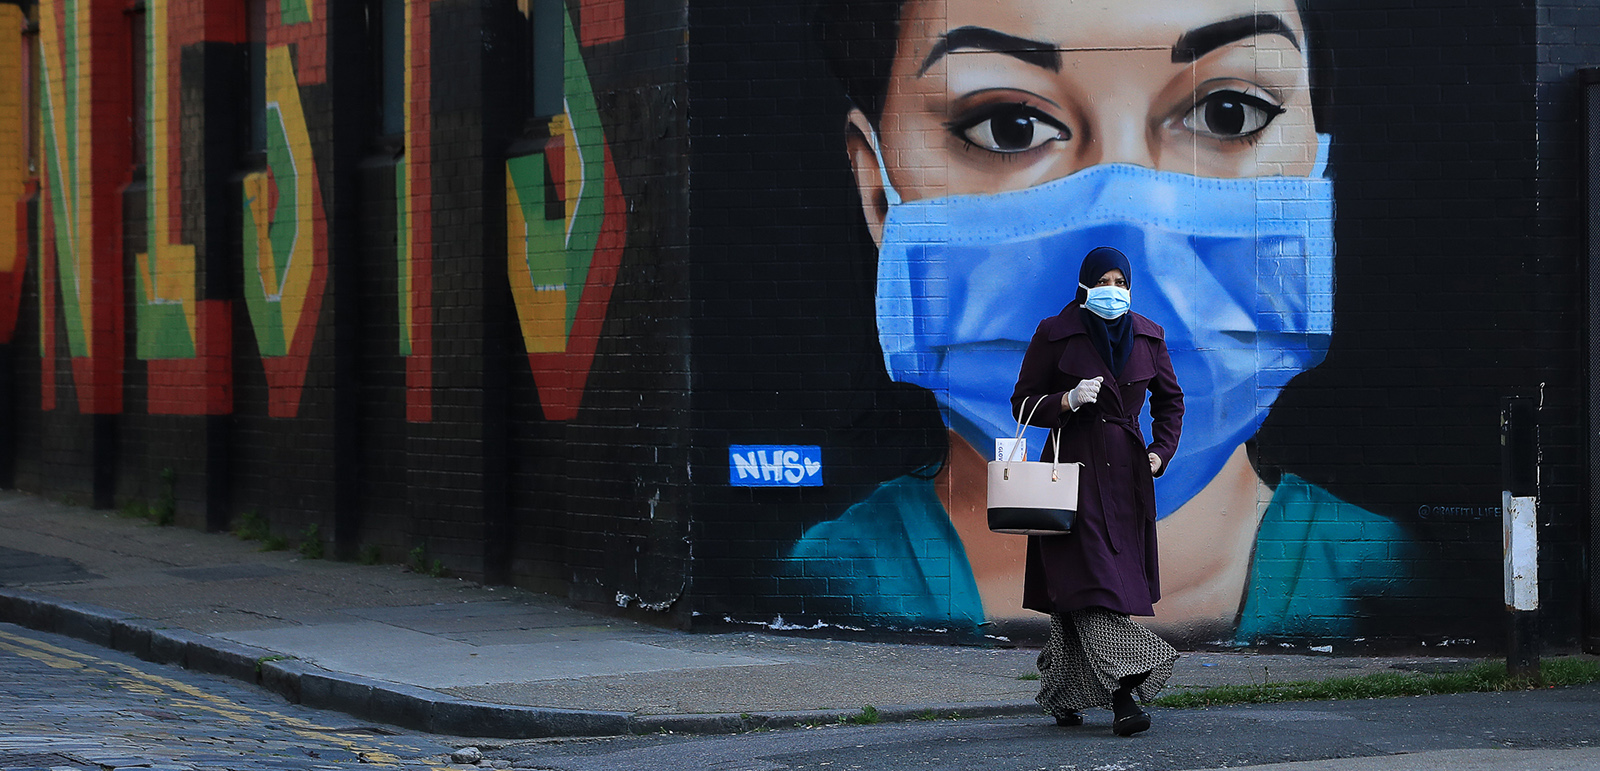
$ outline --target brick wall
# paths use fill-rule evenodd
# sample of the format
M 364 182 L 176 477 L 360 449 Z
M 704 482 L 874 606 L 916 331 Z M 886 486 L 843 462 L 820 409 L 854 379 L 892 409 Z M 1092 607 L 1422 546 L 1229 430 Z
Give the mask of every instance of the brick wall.
M 1580 187 L 1584 172 L 1583 111 L 1576 70 L 1600 65 L 1600 9 L 1591 4 L 1564 2 L 1537 5 L 1536 116 L 1538 131 L 1538 212 L 1533 224 L 1534 257 L 1524 267 L 1534 284 L 1532 307 L 1546 320 L 1545 329 L 1527 341 L 1539 351 L 1538 379 L 1545 384 L 1546 413 L 1541 436 L 1546 457 L 1559 456 L 1563 461 L 1541 474 L 1541 592 L 1557 610 L 1546 622 L 1547 633 L 1566 642 L 1583 633 L 1592 646 L 1598 619 L 1581 610 L 1586 586 L 1590 593 L 1587 608 L 1594 608 L 1592 572 L 1585 573 L 1585 543 L 1595 527 L 1586 480 L 1592 479 L 1592 458 L 1586 458 L 1584 428 L 1590 418 L 1584 406 L 1593 386 L 1584 352 L 1593 350 L 1584 333 L 1585 301 L 1586 249 L 1581 239 L 1585 214 Z
M 1401 8 L 1368 4 L 1328 13 L 1328 39 L 1333 50 L 1331 124 L 1337 207 L 1336 328 L 1328 360 L 1287 389 L 1258 439 L 1264 464 L 1295 473 L 1397 523 L 1410 537 L 1411 582 L 1370 600 L 1374 634 L 1495 644 L 1501 600 L 1500 556 L 1498 416 L 1500 396 L 1534 395 L 1556 362 L 1540 343 L 1569 322 L 1538 310 L 1553 286 L 1535 277 L 1531 222 L 1537 166 L 1534 115 L 1534 20 L 1531 7 L 1489 3 L 1463 3 L 1453 7 Z M 1550 445 L 1547 463 L 1562 464 Z
M 993 553 L 957 534 L 944 501 L 981 500 L 981 489 L 951 470 L 967 461 L 930 389 L 891 379 L 879 343 L 875 304 L 878 251 L 866 222 L 846 138 L 850 102 L 827 58 L 868 58 L 897 27 L 876 1 L 842 4 L 856 20 L 817 38 L 814 3 L 653 0 L 414 0 L 405 4 L 398 60 L 383 57 L 382 2 L 258 6 L 171 0 L 146 3 L 151 138 L 143 165 L 104 149 L 69 158 L 91 187 L 58 192 L 37 162 L 0 199 L 20 204 L 25 282 L 0 286 L 0 312 L 20 301 L 13 337 L 0 342 L 0 393 L 10 404 L 0 482 L 101 507 L 145 508 L 174 498 L 177 525 L 222 530 L 253 513 L 293 544 L 315 536 L 333 557 L 437 562 L 455 576 L 527 587 L 659 622 L 690 626 L 754 623 L 966 640 L 1039 635 L 1042 616 L 1021 612 L 1003 590 L 1020 584 L 1021 540 Z M 1280 392 L 1257 391 L 1272 408 L 1246 448 L 1258 514 L 1296 494 L 1313 503 L 1258 531 L 1226 565 L 1248 576 L 1314 565 L 1322 595 L 1248 578 L 1238 610 L 1182 622 L 1160 615 L 1183 603 L 1176 562 L 1156 623 L 1180 642 L 1372 648 L 1499 646 L 1498 398 L 1543 394 L 1542 522 L 1547 635 L 1560 648 L 1578 645 L 1584 579 L 1583 381 L 1575 67 L 1598 65 L 1591 4 L 1340 0 L 1308 8 L 1317 130 L 1329 135 L 1334 202 L 1334 328 L 1325 359 Z M 68 21 L 111 0 L 46 0 L 34 9 L 49 68 L 123 62 L 138 39 L 132 27 L 76 28 Z M 745 487 L 728 461 L 733 445 L 818 448 L 821 485 Z M 40 115 L 40 135 L 67 143 L 137 111 L 131 100 L 100 99 L 90 113 Z M 251 140 L 252 66 L 281 106 L 261 147 Z M 383 67 L 402 61 L 400 131 L 383 121 Z M 73 230 L 80 191 L 101 229 Z M 95 279 L 93 299 L 78 307 L 73 270 Z M 83 95 L 130 91 L 91 77 Z
M 542 152 L 553 132 L 529 107 L 530 3 L 461 1 L 223 5 L 174 0 L 147 3 L 142 27 L 100 31 L 99 45 L 55 54 L 89 56 L 102 68 L 146 40 L 154 99 L 146 103 L 157 163 L 100 170 L 135 182 L 112 190 L 127 281 L 94 299 L 94 311 L 125 325 L 113 367 L 121 386 L 80 399 L 59 272 L 29 275 L 6 372 L 15 412 L 9 433 L 17 487 L 85 503 L 140 512 L 174 498 L 177 525 L 222 530 L 254 514 L 292 546 L 319 539 L 330 557 L 438 564 L 453 575 L 532 588 L 615 607 L 619 592 L 653 606 L 643 616 L 673 622 L 685 582 L 684 438 L 686 259 L 683 3 L 593 1 L 542 5 L 573 36 L 556 59 L 567 102 L 592 105 L 573 119 L 590 132 L 551 153 L 561 185 L 535 220 L 565 231 L 592 229 L 600 238 L 562 258 L 592 268 L 567 275 L 578 308 L 531 358 L 518 319 L 530 309 L 513 288 L 517 263 L 508 260 L 507 159 Z M 145 311 L 152 292 L 184 309 L 214 303 L 213 326 L 151 325 Z M 73 39 L 72 14 L 89 3 L 65 0 L 39 7 L 50 40 Z M 403 66 L 400 133 L 382 121 L 384 67 Z M 252 67 L 281 111 L 268 110 L 263 145 L 250 138 Z M 25 244 L 30 266 L 61 251 L 40 234 L 35 203 Z M 182 278 L 156 290 L 135 282 L 175 260 Z M 386 8 L 406 15 L 390 38 L 378 22 Z M 151 259 L 154 230 L 181 255 Z M 63 138 L 91 135 L 64 120 L 55 121 Z
M 1335 250 L 1334 330 L 1326 359 L 1284 388 L 1247 451 L 1265 486 L 1309 485 L 1343 523 L 1291 536 L 1263 531 L 1246 558 L 1254 573 L 1268 559 L 1308 565 L 1311 553 L 1370 582 L 1302 605 L 1306 623 L 1248 623 L 1244 617 L 1169 630 L 1194 644 L 1336 643 L 1338 647 L 1499 646 L 1501 603 L 1497 422 L 1500 396 L 1544 394 L 1542 502 L 1546 632 L 1562 648 L 1578 645 L 1583 594 L 1582 374 L 1577 253 L 1575 66 L 1593 66 L 1591 4 L 1356 2 L 1308 3 L 1318 130 L 1331 136 Z M 823 529 L 884 484 L 945 460 L 944 424 L 925 390 L 888 381 L 874 330 L 874 246 L 865 228 L 845 147 L 845 91 L 829 73 L 825 48 L 867 58 L 876 39 L 895 32 L 863 1 L 819 43 L 808 30 L 812 8 L 698 2 L 691 10 L 694 177 L 690 211 L 695 255 L 695 573 L 698 608 L 706 619 L 887 629 L 961 629 L 962 623 L 887 611 L 876 595 L 897 591 L 892 569 L 860 559 L 841 571 L 837 557 L 799 558 L 796 544 L 810 533 L 833 532 L 817 556 L 887 548 Z M 820 445 L 826 462 L 823 488 L 728 486 L 728 445 Z M 1039 634 L 1038 625 L 1001 612 L 963 634 Z

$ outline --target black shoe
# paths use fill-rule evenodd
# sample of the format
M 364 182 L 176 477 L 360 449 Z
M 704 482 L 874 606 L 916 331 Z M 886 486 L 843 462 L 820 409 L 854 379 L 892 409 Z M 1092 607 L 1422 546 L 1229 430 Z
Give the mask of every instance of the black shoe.
M 1127 737 L 1149 729 L 1151 722 L 1148 714 L 1139 708 L 1132 694 L 1132 690 L 1145 679 L 1148 673 L 1121 679 L 1120 686 L 1112 695 L 1112 702 L 1114 717 L 1112 728 L 1115 735 Z
M 1112 726 L 1113 733 L 1119 736 L 1127 737 L 1148 730 L 1152 724 L 1149 715 L 1136 707 L 1133 712 L 1115 717 Z
M 1082 714 L 1076 710 L 1071 710 L 1064 715 L 1055 717 L 1057 727 L 1070 727 L 1081 726 L 1084 722 Z

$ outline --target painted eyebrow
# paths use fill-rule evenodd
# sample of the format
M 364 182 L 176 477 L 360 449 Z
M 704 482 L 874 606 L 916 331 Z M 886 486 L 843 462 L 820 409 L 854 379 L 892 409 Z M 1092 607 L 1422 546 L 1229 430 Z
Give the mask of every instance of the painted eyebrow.
M 1060 53 L 1055 45 L 1010 35 L 993 29 L 973 26 L 966 26 L 949 31 L 940 37 L 917 72 L 917 76 L 921 77 L 941 58 L 953 51 L 961 49 L 978 49 L 1008 55 L 1031 65 L 1057 72 L 1061 69 Z
M 1183 34 L 1173 46 L 1171 59 L 1173 63 L 1192 63 L 1212 51 L 1229 44 L 1252 36 L 1274 34 L 1284 36 L 1300 51 L 1301 45 L 1292 28 L 1280 17 L 1274 14 L 1258 13 L 1217 22 L 1193 29 Z

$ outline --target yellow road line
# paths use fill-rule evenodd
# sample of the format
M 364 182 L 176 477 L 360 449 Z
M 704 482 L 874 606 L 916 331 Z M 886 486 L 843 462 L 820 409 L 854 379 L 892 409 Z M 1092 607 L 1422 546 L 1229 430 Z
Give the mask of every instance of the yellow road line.
M 102 661 L 89 655 L 52 645 L 41 640 L 13 634 L 0 630 L 0 637 L 19 644 L 28 645 L 53 654 L 83 661 Z
M 0 650 L 8 651 L 20 656 L 35 660 L 56 669 L 78 670 L 100 674 L 108 674 L 103 670 L 93 669 L 80 662 L 55 656 L 49 653 L 30 648 L 17 646 L 0 641 Z M 1 632 L 0 636 L 12 637 Z
M 112 682 L 128 691 L 148 696 L 171 696 L 174 704 L 214 713 L 235 722 L 247 725 L 269 718 L 287 726 L 291 732 L 302 738 L 327 741 L 361 757 L 364 763 L 381 767 L 397 767 L 401 760 L 383 748 L 400 749 L 399 745 L 383 742 L 371 743 L 354 740 L 352 734 L 327 732 L 312 722 L 278 712 L 247 707 L 173 679 L 146 672 L 132 666 L 59 647 L 44 641 L 0 631 L 0 649 L 38 661 L 54 668 L 109 675 L 109 671 L 88 665 L 92 663 L 121 671 L 135 679 L 117 678 Z M 435 766 L 436 771 L 444 771 L 448 767 Z

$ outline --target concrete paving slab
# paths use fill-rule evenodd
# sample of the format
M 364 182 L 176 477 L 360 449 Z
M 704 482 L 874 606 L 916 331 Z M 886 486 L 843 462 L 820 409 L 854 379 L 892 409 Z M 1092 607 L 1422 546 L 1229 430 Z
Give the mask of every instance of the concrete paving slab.
M 479 601 L 407 606 L 350 609 L 343 611 L 353 616 L 430 634 L 447 633 L 464 633 L 507 630 L 525 630 L 567 626 L 593 620 L 593 615 L 504 601 Z M 620 620 L 609 627 L 654 634 L 659 630 Z
M 587 626 L 570 626 L 523 629 L 496 630 L 481 632 L 437 632 L 438 636 L 475 646 L 505 645 L 555 641 L 576 642 L 598 639 L 630 639 L 651 640 L 654 645 L 671 638 L 659 631 L 646 631 L 619 633 L 615 627 L 591 625 Z
M 853 711 L 867 705 L 1010 701 L 1030 705 L 1038 684 L 1006 676 L 1000 677 L 956 671 L 933 676 L 911 675 L 904 670 L 846 667 L 830 660 L 751 667 L 727 666 L 689 670 L 641 672 L 618 676 L 602 676 L 449 688 L 449 692 L 465 698 L 505 704 L 533 705 L 560 708 L 626 709 L 642 714 L 749 713 L 780 711 L 844 709 Z
M 362 621 L 353 623 L 216 633 L 218 637 L 292 656 L 329 670 L 434 689 L 509 683 L 533 683 L 577 677 L 632 674 L 673 670 L 774 665 L 778 660 L 723 654 L 711 654 L 669 649 L 626 640 L 598 640 L 576 644 L 559 642 L 478 647 L 386 624 Z
M 256 579 L 286 575 L 291 572 L 282 567 L 257 563 L 181 568 L 163 571 L 169 575 L 191 581 L 204 582 Z

